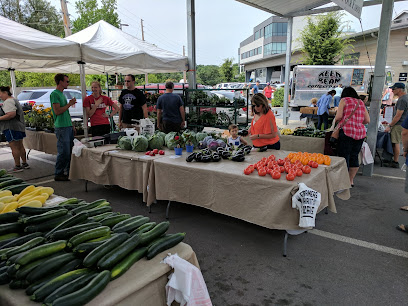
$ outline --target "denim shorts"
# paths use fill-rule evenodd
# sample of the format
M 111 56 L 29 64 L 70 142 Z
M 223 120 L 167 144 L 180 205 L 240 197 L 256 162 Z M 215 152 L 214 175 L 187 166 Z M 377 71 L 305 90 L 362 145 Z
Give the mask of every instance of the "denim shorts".
M 4 129 L 3 133 L 5 136 L 8 142 L 17 141 L 19 141 L 26 137 L 26 136 L 25 132 L 11 130 L 9 129 L 5 130 Z

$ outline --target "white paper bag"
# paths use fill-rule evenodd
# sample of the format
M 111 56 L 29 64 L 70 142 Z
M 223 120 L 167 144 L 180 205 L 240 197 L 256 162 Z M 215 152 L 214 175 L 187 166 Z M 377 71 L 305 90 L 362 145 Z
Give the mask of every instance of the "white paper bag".
M 74 139 L 74 145 L 72 149 L 72 154 L 73 154 L 77 157 L 81 156 L 82 148 L 86 148 L 86 146 L 78 140 L 76 139 Z
M 212 305 L 205 282 L 200 270 L 198 268 L 187 261 L 181 258 L 176 254 L 167 256 L 163 261 L 163 262 L 169 265 L 175 270 L 169 277 L 169 281 L 166 285 L 167 305 L 170 306 L 174 300 L 182 306 L 186 305 L 189 306 L 194 306 L 198 305 L 203 306 L 208 306 Z

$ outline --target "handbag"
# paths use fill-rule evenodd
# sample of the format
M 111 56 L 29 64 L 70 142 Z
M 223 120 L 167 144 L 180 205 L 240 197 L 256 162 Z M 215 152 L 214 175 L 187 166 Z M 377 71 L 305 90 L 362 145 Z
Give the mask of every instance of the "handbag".
M 332 133 L 330 139 L 331 144 L 332 143 L 336 143 L 339 137 L 340 130 L 348 121 L 354 114 L 356 111 L 359 105 L 359 102 L 357 102 L 356 105 L 353 110 L 350 114 L 343 122 L 344 123 L 338 124 L 336 127 L 334 122 L 329 130 L 333 132 Z

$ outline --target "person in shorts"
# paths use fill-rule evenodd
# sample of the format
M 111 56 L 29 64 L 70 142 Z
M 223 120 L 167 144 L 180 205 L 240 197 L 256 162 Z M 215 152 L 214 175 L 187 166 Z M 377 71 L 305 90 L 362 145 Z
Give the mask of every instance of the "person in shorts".
M 400 150 L 401 134 L 403 129 L 401 125 L 407 117 L 408 113 L 408 96 L 405 88 L 405 84 L 399 82 L 391 86 L 394 96 L 398 96 L 398 100 L 395 109 L 395 114 L 392 120 L 388 125 L 385 130 L 385 132 L 389 132 L 391 136 L 391 140 L 393 148 L 394 156 L 389 166 L 395 168 L 399 168 L 398 157 L 399 159 Z
M 12 151 L 12 155 L 14 159 L 15 164 L 14 168 L 10 169 L 9 172 L 19 172 L 30 168 L 26 161 L 26 152 L 23 143 L 23 138 L 26 137 L 25 130 L 24 113 L 18 100 L 13 97 L 9 87 L 2 87 L 0 89 L 0 99 L 3 101 L 0 105 L 0 130 L 2 131 L 6 138 Z

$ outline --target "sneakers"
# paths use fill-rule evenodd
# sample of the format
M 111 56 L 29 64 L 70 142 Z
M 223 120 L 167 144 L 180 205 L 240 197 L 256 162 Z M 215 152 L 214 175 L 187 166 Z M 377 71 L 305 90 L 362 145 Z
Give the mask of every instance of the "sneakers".
M 391 161 L 390 166 L 390 167 L 395 168 L 400 168 L 399 163 L 394 161 Z
M 60 175 L 55 175 L 54 180 L 57 181 L 70 181 L 68 177 L 68 175 L 62 174 Z
M 24 170 L 22 166 L 16 166 L 13 168 L 8 170 L 8 173 L 13 173 L 22 172 Z
M 24 169 L 30 169 L 30 166 L 26 163 L 22 163 L 21 167 Z

